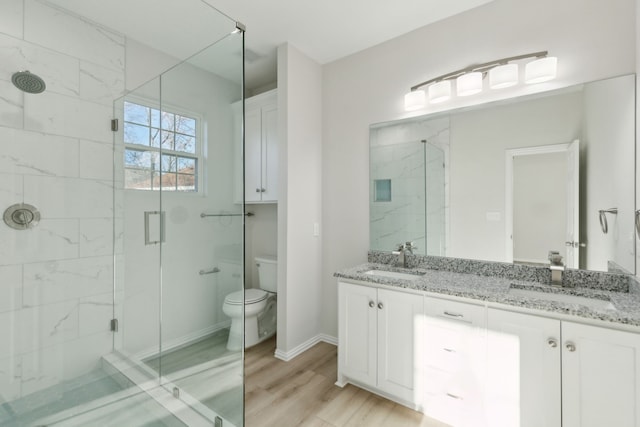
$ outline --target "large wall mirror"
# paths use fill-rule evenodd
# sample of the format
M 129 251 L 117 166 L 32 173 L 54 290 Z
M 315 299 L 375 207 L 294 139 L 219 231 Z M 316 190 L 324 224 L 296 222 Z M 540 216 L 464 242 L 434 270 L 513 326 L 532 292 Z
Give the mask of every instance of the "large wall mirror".
M 568 267 L 592 270 L 635 273 L 635 75 L 628 75 L 548 92 L 467 108 L 372 125 L 370 131 L 370 246 L 371 250 L 392 251 L 400 242 L 413 241 L 418 248 L 414 253 L 471 259 L 532 264 L 548 264 L 548 251 L 559 251 Z

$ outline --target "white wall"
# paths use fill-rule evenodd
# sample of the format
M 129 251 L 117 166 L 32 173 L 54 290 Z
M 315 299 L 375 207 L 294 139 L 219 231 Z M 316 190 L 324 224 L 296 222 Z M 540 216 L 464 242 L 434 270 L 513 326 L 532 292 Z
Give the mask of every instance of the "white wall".
M 581 221 L 586 222 L 587 235 L 581 237 L 587 245 L 584 251 L 586 256 L 586 268 L 607 271 L 606 260 L 611 260 L 631 272 L 634 266 L 634 252 L 635 232 L 631 226 L 634 222 L 634 210 L 635 202 L 631 196 L 634 192 L 634 163 L 628 160 L 634 153 L 629 149 L 627 141 L 633 140 L 635 129 L 634 100 L 635 93 L 628 88 L 633 87 L 634 75 L 625 78 L 592 83 L 584 88 L 584 127 L 582 139 L 586 142 L 583 147 L 585 163 L 587 193 L 580 195 L 587 198 L 580 204 L 586 208 L 581 210 Z M 607 235 L 602 232 L 597 211 L 610 208 L 618 208 L 618 215 L 606 214 L 609 228 Z
M 463 101 L 467 103 L 483 102 L 493 97 L 512 97 L 528 91 L 560 87 L 635 72 L 635 0 L 604 2 L 597 0 L 577 0 L 555 1 L 497 0 L 488 4 L 415 31 L 380 45 L 334 62 L 323 67 L 323 226 L 322 310 L 323 316 L 322 331 L 331 335 L 337 335 L 337 305 L 336 280 L 332 276 L 334 271 L 366 261 L 368 246 L 368 129 L 370 124 L 408 116 L 402 109 L 403 96 L 412 85 L 438 75 L 476 63 L 545 49 L 559 58 L 558 79 L 537 88 L 518 86 L 490 96 L 477 96 Z M 459 101 L 441 105 L 442 109 L 457 107 L 464 103 Z
M 314 223 L 321 227 L 322 119 L 322 74 L 320 66 L 291 45 L 283 45 L 278 48 L 278 93 L 280 172 L 278 211 L 278 320 L 277 353 L 286 358 L 288 353 L 316 336 L 320 332 L 319 317 L 322 311 L 320 294 L 321 244 L 320 236 L 314 236 Z
M 18 202 L 30 203 L 40 210 L 42 220 L 34 229 L 18 232 L 0 223 L 0 350 L 0 401 L 11 401 L 96 368 L 100 356 L 111 351 L 113 343 L 108 321 L 112 318 L 113 256 L 113 216 L 118 214 L 118 207 L 113 205 L 112 169 L 113 165 L 112 136 L 108 126 L 112 115 L 112 100 L 121 94 L 124 88 L 125 40 L 123 36 L 32 0 L 2 0 L 0 6 L 0 212 Z M 11 74 L 26 69 L 41 76 L 47 83 L 46 92 L 36 95 L 23 93 L 11 84 Z M 116 252 L 121 253 L 120 241 L 115 241 Z

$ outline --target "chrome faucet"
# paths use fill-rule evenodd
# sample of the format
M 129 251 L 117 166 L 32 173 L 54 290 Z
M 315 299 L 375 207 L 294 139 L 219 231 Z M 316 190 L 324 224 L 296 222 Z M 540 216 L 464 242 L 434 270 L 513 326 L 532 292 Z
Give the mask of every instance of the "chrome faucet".
M 562 257 L 558 251 L 549 251 L 548 258 L 550 262 L 551 278 L 551 284 L 554 286 L 563 286 L 563 274 L 565 267 L 562 261 Z
M 392 252 L 393 255 L 397 255 L 398 257 L 396 262 L 396 266 L 406 268 L 408 267 L 406 253 L 413 254 L 413 250 L 418 248 L 413 242 L 406 242 L 403 244 L 399 244 L 395 251 Z

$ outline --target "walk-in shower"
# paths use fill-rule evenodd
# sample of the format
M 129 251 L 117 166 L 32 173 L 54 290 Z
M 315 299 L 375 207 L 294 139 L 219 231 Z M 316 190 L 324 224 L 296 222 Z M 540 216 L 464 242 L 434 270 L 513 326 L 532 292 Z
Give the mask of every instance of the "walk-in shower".
M 184 1 L 172 16 L 172 25 L 156 25 L 163 11 L 134 10 L 137 5 L 122 1 L 132 14 L 145 13 L 150 23 L 137 22 L 130 34 L 119 20 L 95 22 L 102 15 L 89 9 L 68 11 L 66 0 L 24 1 L 21 8 L 12 7 L 19 2 L 0 2 L 0 36 L 6 49 L 0 49 L 0 207 L 4 219 L 0 225 L 0 426 L 243 426 L 243 351 L 227 351 L 226 344 L 230 321 L 221 310 L 226 295 L 243 289 L 244 205 L 234 191 L 235 180 L 242 180 L 242 108 L 231 107 L 243 98 L 243 32 L 240 25 L 199 0 Z M 77 8 L 102 8 L 102 1 L 76 2 Z M 219 213 L 231 214 L 224 217 L 203 215 Z

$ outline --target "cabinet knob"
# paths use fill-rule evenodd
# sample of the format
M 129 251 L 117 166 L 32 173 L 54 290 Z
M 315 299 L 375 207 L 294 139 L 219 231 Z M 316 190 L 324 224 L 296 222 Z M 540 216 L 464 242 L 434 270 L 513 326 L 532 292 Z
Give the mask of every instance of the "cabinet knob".
M 556 348 L 558 344 L 556 339 L 552 338 L 549 338 L 547 341 L 548 346 L 552 348 Z
M 567 342 L 565 345 L 566 349 L 570 352 L 574 352 L 576 349 L 576 348 L 575 344 L 571 342 Z
M 261 191 L 261 189 L 260 188 L 256 188 L 256 193 L 260 193 Z
M 382 302 L 379 302 L 378 305 L 378 309 L 382 309 L 383 307 L 383 306 Z
M 261 188 L 260 191 L 261 192 L 266 192 L 266 189 L 265 188 Z
M 372 301 L 369 301 L 369 307 L 373 308 L 375 305 L 376 304 Z

